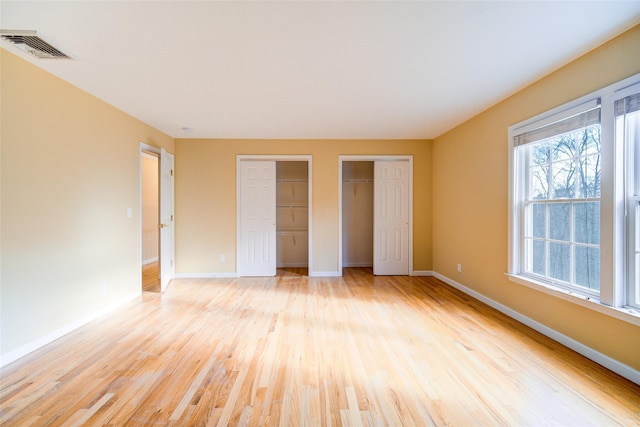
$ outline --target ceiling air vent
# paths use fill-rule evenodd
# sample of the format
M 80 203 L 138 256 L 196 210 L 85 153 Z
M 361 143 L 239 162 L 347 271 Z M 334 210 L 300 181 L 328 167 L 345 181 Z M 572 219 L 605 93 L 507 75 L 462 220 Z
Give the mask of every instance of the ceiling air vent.
M 30 30 L 0 30 L 0 37 L 12 43 L 22 50 L 31 55 L 41 59 L 74 59 L 73 57 L 63 52 L 46 41 L 36 31 Z

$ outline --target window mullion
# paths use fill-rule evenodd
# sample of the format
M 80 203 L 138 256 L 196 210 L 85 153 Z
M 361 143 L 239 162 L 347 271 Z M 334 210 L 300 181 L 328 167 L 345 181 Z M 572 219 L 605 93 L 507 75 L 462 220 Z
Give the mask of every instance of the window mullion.
M 615 307 L 621 307 L 624 303 L 624 255 L 625 238 L 624 233 L 624 173 L 621 167 L 616 168 L 616 164 L 621 165 L 624 160 L 624 148 L 622 143 L 615 138 L 614 100 L 610 98 L 604 98 L 601 106 L 602 110 L 601 137 L 601 172 L 600 259 L 601 282 L 600 291 L 600 299 L 601 303 Z

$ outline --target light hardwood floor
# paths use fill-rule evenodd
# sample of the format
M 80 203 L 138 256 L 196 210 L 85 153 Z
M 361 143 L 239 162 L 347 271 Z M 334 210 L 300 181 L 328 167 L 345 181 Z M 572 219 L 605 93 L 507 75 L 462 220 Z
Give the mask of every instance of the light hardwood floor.
M 82 328 L 4 368 L 0 382 L 0 423 L 4 425 L 177 425 L 424 426 L 525 426 L 579 426 L 640 425 L 640 387 L 440 282 L 432 277 L 373 277 L 368 269 L 346 269 L 343 278 L 307 278 L 299 271 L 280 270 L 278 278 L 262 278 L 174 280 L 164 294 L 144 292 L 139 301 Z
M 160 292 L 159 266 L 159 262 L 157 261 L 142 266 L 142 290 L 148 292 Z

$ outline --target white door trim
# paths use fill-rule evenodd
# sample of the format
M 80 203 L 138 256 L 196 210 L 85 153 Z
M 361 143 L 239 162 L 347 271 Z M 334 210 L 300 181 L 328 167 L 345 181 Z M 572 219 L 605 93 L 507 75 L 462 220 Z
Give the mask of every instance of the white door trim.
M 338 158 L 338 242 L 338 272 L 342 275 L 343 264 L 342 259 L 342 250 L 343 246 L 342 235 L 342 173 L 343 167 L 342 162 L 347 161 L 408 161 L 409 175 L 408 189 L 409 217 L 409 222 L 408 241 L 409 247 L 408 252 L 409 260 L 409 275 L 413 274 L 413 155 L 339 155 Z
M 312 155 L 236 155 L 236 274 L 239 275 L 240 271 L 239 265 L 240 255 L 241 228 L 240 207 L 240 193 L 241 183 L 240 178 L 241 174 L 240 161 L 268 160 L 281 161 L 306 161 L 308 164 L 308 272 L 309 276 L 313 275 L 313 226 L 312 187 Z

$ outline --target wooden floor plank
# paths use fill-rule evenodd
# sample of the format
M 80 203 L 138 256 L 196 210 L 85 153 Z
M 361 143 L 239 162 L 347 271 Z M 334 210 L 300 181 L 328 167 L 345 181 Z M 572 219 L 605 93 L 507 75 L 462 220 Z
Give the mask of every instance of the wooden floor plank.
M 202 279 L 175 279 L 164 294 L 144 292 L 140 299 L 117 312 L 89 324 L 2 369 L 0 381 L 0 424 L 10 426 L 37 425 L 190 425 L 302 426 L 477 425 L 640 425 L 640 387 L 431 277 L 375 277 L 369 269 L 346 269 L 342 278 L 308 278 L 304 269 L 280 269 L 276 278 Z
M 150 292 L 160 292 L 159 264 L 159 262 L 155 261 L 142 266 L 142 287 L 143 291 Z

